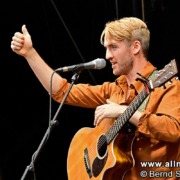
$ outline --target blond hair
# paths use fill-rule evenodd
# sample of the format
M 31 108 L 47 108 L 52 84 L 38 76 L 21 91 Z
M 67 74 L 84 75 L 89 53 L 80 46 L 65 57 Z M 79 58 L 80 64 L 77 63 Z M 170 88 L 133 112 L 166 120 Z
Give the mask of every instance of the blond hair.
M 118 20 L 110 21 L 112 22 L 107 22 L 105 25 L 105 27 L 100 37 L 100 41 L 103 46 L 104 42 L 104 38 L 109 39 L 113 39 L 118 41 L 122 41 L 125 40 L 129 42 L 132 42 L 136 40 L 140 41 L 142 45 L 142 50 L 145 56 L 147 57 L 148 55 L 150 39 L 150 32 L 145 22 L 138 18 L 134 17 L 125 17 Z

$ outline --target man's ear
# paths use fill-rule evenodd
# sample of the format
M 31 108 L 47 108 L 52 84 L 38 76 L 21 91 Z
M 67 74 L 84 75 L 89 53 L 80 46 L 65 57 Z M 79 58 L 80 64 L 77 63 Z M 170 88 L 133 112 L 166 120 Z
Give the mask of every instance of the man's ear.
M 132 47 L 133 54 L 135 54 L 139 53 L 140 49 L 141 49 L 141 45 L 140 41 L 136 40 L 132 43 L 131 47 Z

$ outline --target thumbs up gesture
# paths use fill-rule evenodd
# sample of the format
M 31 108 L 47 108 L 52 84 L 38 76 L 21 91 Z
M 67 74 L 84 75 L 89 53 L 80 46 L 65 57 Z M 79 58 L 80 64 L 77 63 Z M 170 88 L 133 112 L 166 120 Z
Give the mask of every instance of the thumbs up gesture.
M 13 51 L 18 54 L 22 56 L 26 57 L 27 55 L 33 47 L 31 37 L 26 27 L 26 25 L 22 25 L 22 32 L 16 32 L 12 38 L 11 45 L 11 47 L 12 51 Z

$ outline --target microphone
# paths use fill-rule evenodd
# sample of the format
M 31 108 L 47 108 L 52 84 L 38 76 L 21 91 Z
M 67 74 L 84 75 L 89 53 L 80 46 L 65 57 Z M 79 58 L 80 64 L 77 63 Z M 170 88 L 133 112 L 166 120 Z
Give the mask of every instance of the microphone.
M 98 58 L 94 60 L 86 63 L 82 63 L 75 65 L 68 66 L 59 68 L 54 71 L 67 72 L 71 71 L 75 72 L 80 71 L 87 69 L 101 69 L 105 67 L 106 66 L 106 62 L 105 60 L 101 58 Z

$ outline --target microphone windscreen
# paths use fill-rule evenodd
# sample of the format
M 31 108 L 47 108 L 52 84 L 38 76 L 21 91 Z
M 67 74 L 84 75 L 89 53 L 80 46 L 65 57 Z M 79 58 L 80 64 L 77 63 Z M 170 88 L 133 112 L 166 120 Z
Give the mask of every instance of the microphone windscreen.
M 106 65 L 106 60 L 102 58 L 97 58 L 95 61 L 95 69 L 101 69 L 105 67 Z

